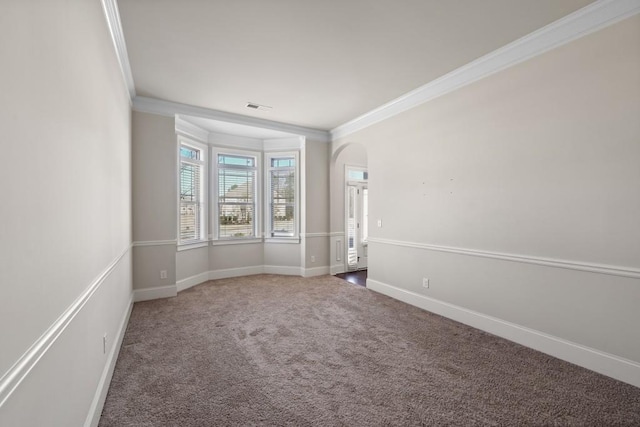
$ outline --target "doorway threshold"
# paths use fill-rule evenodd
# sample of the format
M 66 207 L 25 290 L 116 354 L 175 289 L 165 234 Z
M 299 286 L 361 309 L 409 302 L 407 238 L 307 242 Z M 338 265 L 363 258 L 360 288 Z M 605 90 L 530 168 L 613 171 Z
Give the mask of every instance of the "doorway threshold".
M 350 283 L 360 286 L 366 287 L 367 273 L 367 269 L 362 269 L 364 270 L 352 271 L 338 274 L 334 275 Z

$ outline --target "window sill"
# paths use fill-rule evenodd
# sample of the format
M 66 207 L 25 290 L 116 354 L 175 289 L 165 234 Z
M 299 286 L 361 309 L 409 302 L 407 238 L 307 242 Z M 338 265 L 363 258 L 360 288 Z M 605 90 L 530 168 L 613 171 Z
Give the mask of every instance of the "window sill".
M 198 242 L 178 244 L 177 249 L 177 251 L 181 251 L 200 248 L 206 247 L 209 245 L 208 241 L 198 241 Z
M 298 237 L 268 237 L 270 238 L 265 238 L 265 243 L 286 244 L 299 244 L 300 242 L 300 238 Z
M 212 246 L 229 245 L 245 244 L 249 244 L 262 243 L 262 238 L 245 238 L 241 239 L 237 238 L 235 239 L 224 239 L 212 240 L 211 243 Z

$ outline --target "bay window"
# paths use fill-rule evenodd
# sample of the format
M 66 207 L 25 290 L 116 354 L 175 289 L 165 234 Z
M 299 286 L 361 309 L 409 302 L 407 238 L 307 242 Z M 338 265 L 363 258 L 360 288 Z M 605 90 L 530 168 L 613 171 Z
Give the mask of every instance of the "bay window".
M 183 138 L 179 138 L 179 224 L 178 243 L 182 245 L 207 241 L 206 188 L 206 170 L 207 146 Z

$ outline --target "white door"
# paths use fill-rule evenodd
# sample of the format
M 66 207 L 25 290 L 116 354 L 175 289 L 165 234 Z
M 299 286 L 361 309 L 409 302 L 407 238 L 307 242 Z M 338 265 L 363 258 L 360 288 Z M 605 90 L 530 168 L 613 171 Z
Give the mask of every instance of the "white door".
M 367 237 L 368 239 L 368 189 L 366 183 L 347 183 L 347 219 L 346 223 L 347 235 L 347 264 L 348 270 L 358 270 L 367 268 L 368 248 Z

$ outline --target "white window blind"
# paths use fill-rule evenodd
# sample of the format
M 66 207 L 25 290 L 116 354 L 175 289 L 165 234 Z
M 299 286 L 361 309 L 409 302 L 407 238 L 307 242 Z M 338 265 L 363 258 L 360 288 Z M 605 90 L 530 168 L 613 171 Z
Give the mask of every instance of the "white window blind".
M 247 156 L 224 154 L 218 154 L 217 158 L 218 176 L 218 238 L 239 238 L 256 237 L 256 176 L 257 172 L 256 165 L 256 158 L 252 156 Z
M 296 235 L 296 189 L 297 185 L 296 168 L 296 160 L 294 156 L 288 156 L 284 157 L 270 157 L 269 168 L 268 186 L 269 208 L 269 232 L 271 237 L 292 237 Z
M 205 240 L 204 189 L 204 167 L 205 167 L 202 150 L 187 145 L 181 144 L 180 149 L 180 170 L 179 174 L 180 186 L 180 207 L 179 230 L 179 239 L 180 243 L 188 243 L 194 241 Z

